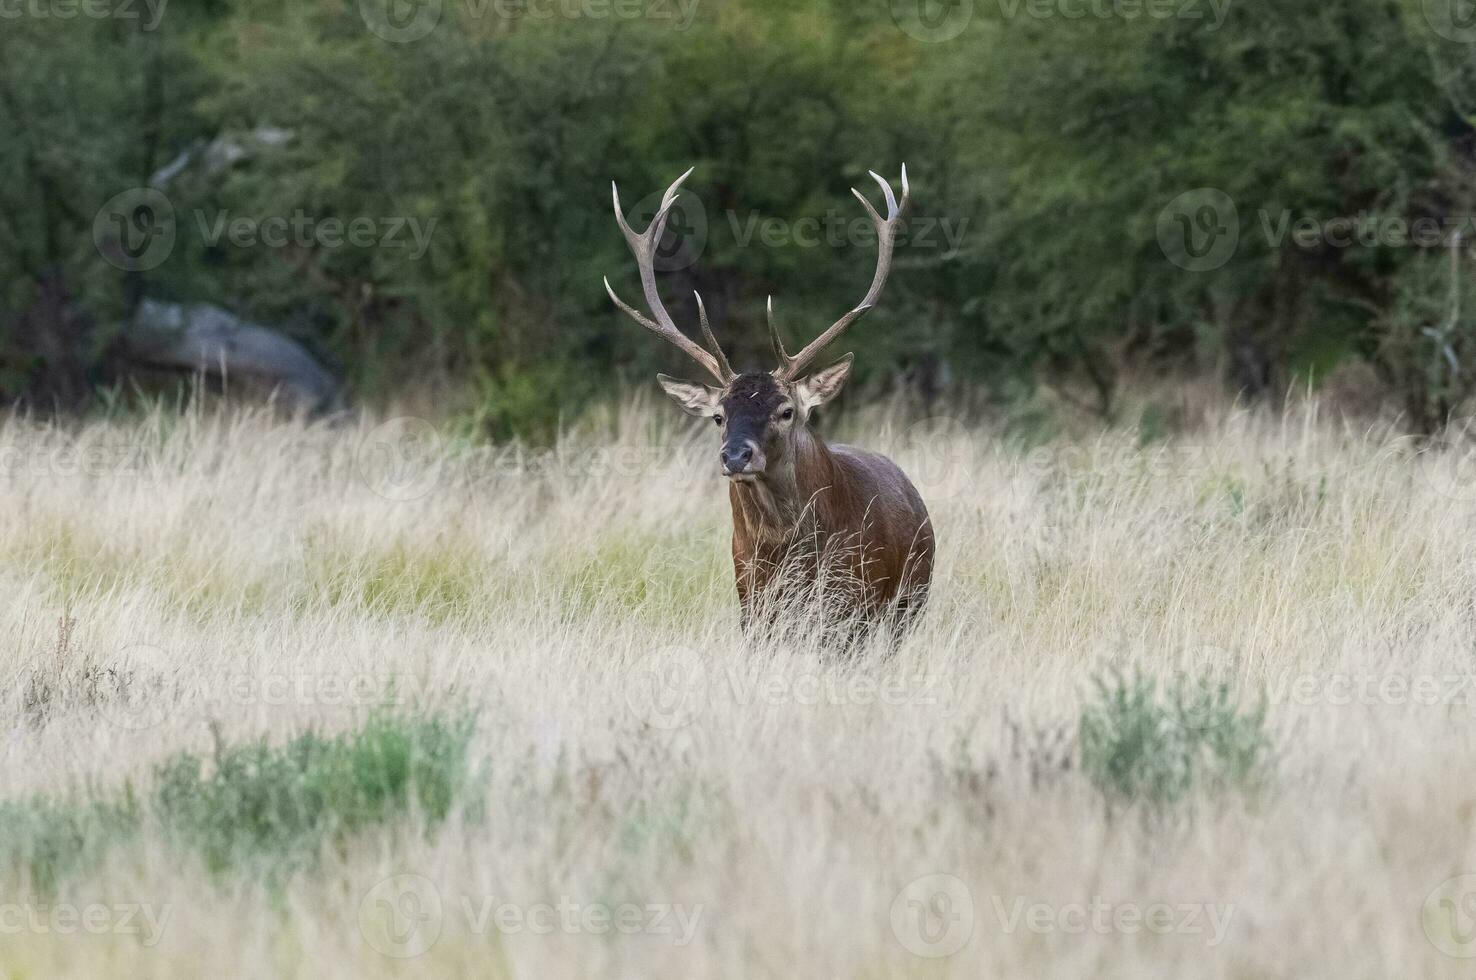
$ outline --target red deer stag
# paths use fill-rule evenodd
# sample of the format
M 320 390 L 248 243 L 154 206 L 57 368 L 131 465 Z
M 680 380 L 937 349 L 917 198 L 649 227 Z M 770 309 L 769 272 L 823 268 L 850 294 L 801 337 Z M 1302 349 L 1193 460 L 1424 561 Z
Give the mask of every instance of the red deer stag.
M 910 194 L 904 165 L 900 205 L 887 181 L 873 173 L 885 196 L 888 215 L 883 219 L 860 192 L 853 190 L 875 224 L 879 249 L 875 273 L 864 300 L 792 357 L 786 351 L 768 305 L 768 324 L 778 368 L 737 374 L 712 333 L 700 295 L 695 296 L 706 350 L 678 329 L 658 293 L 653 259 L 687 171 L 666 190 L 656 215 L 644 233 L 636 233 L 627 221 L 612 181 L 615 217 L 634 255 L 651 319 L 620 300 L 606 278 L 605 286 L 615 304 L 637 322 L 685 352 L 718 382 L 718 388 L 657 375 L 662 388 L 690 415 L 713 419 L 722 434 L 720 462 L 728 482 L 733 521 L 732 552 L 744 631 L 761 621 L 772 626 L 773 616 L 818 588 L 828 615 L 868 631 L 895 616 L 904 627 L 924 604 L 930 583 L 935 545 L 928 514 L 920 495 L 898 466 L 884 456 L 843 445 L 829 445 L 807 426 L 812 411 L 836 397 L 851 370 L 853 354 L 804 378 L 801 374 L 832 341 L 875 306 L 888 276 L 897 230 Z

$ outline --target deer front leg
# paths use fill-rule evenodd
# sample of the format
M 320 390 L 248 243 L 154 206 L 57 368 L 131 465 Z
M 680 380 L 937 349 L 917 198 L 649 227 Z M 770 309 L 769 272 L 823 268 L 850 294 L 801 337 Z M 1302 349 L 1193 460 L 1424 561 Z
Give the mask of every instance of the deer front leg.
M 751 565 L 740 558 L 735 554 L 734 558 L 736 590 L 739 602 L 739 615 L 741 632 L 746 637 L 752 637 L 755 631 L 757 615 L 756 590 Z
M 753 556 L 745 556 L 734 551 L 735 584 L 739 602 L 740 626 L 745 637 L 753 638 L 772 629 L 773 598 L 764 591 L 770 588 L 771 564 Z

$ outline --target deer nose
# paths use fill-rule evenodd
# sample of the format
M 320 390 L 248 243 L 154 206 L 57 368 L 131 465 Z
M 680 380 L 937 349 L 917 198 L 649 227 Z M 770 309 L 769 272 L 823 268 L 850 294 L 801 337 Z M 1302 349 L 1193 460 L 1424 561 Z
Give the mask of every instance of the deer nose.
M 720 454 L 721 460 L 725 473 L 731 474 L 741 472 L 746 468 L 753 458 L 753 449 L 752 445 L 730 446 L 725 445 L 721 450 Z

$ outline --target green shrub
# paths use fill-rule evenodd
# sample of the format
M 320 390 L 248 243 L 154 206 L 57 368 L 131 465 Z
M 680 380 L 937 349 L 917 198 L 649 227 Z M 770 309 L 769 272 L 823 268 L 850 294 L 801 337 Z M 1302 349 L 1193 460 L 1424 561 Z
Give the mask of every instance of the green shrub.
M 1078 727 L 1082 766 L 1089 778 L 1110 799 L 1121 802 L 1143 801 L 1153 805 L 1171 804 L 1197 788 L 1213 793 L 1232 788 L 1254 789 L 1266 774 L 1272 747 L 1265 725 L 1264 704 L 1242 712 L 1227 684 L 1180 678 L 1160 691 L 1155 678 L 1115 676 L 1095 681 L 1099 699 L 1085 708 Z
M 325 844 L 418 812 L 433 826 L 444 819 L 463 786 L 467 766 L 466 751 L 472 728 L 470 716 L 450 721 L 434 717 L 410 722 L 380 715 L 360 730 L 328 739 L 310 732 L 279 748 L 262 743 L 218 749 L 212 766 L 194 754 L 179 755 L 157 769 L 153 809 L 167 836 L 202 855 L 211 871 L 256 866 L 268 871 L 290 870 L 310 864 Z
M 0 867 L 28 874 L 32 887 L 43 893 L 52 893 L 59 881 L 99 863 L 113 847 L 135 840 L 140 828 L 141 809 L 131 787 L 126 785 L 113 799 L 79 798 L 56 800 L 40 797 L 0 802 Z
M 62 879 L 89 870 L 111 854 L 153 832 L 172 849 L 197 857 L 217 876 L 233 872 L 274 881 L 312 865 L 323 850 L 371 828 L 392 826 L 418 815 L 433 829 L 471 796 L 468 748 L 475 723 L 470 715 L 404 717 L 382 713 L 357 730 L 330 737 L 309 732 L 277 747 L 263 741 L 242 745 L 218 745 L 212 758 L 182 752 L 156 767 L 149 791 L 140 797 L 130 783 L 112 795 L 91 791 L 60 799 L 41 796 L 0 803 L 0 867 L 27 874 L 33 886 L 47 892 Z

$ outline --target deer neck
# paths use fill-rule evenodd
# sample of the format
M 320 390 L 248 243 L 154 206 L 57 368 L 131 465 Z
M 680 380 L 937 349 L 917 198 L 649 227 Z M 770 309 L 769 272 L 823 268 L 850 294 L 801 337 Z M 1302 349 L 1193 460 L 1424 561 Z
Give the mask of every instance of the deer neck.
M 736 530 L 754 547 L 782 547 L 807 531 L 813 531 L 817 524 L 814 495 L 817 490 L 829 485 L 832 479 L 832 459 L 824 441 L 805 430 L 801 430 L 783 459 L 771 463 L 762 479 L 730 484 L 730 498 Z

